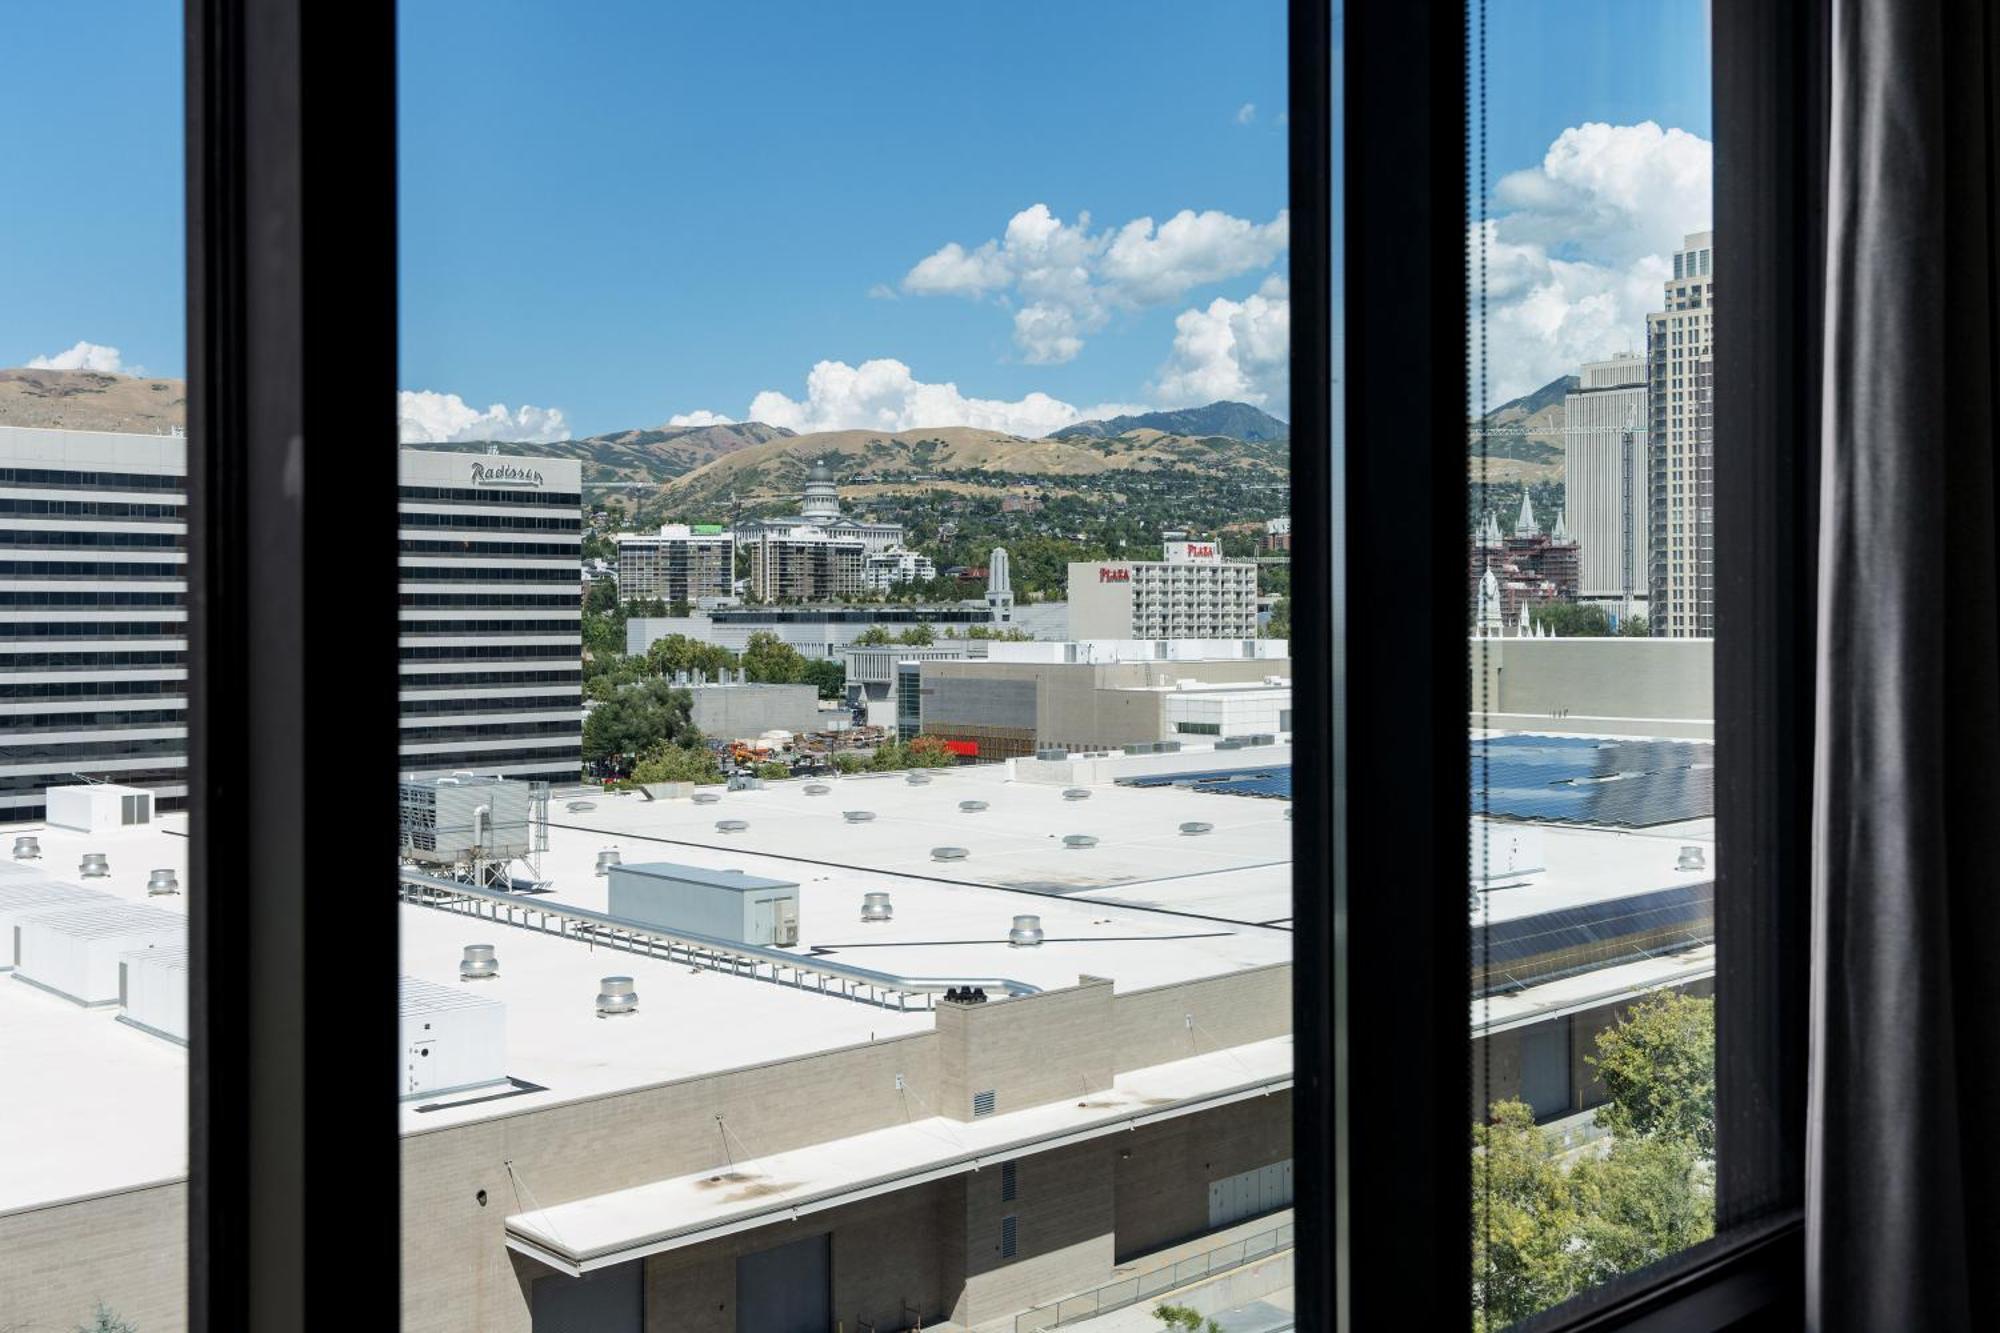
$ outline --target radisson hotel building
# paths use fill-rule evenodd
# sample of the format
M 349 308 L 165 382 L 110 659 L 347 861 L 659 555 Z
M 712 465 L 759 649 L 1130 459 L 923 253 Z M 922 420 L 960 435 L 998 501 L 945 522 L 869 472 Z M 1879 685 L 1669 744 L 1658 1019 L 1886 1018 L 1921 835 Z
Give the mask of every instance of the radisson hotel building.
M 400 453 L 399 501 L 401 757 L 405 772 L 419 775 L 468 770 L 563 783 L 578 778 L 581 764 L 581 610 L 577 579 L 581 556 L 580 465 L 578 461 L 404 449 Z

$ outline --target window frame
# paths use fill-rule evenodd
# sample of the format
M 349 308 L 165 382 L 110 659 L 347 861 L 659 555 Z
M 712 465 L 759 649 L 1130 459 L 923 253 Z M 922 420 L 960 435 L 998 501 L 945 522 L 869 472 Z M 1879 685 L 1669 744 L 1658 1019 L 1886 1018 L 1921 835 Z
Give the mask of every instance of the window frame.
M 400 1313 L 399 1227 L 339 1225 L 355 1205 L 399 1218 L 397 1125 L 386 1078 L 394 1056 L 395 909 L 346 890 L 348 859 L 314 847 L 314 807 L 391 829 L 396 763 L 396 72 L 394 0 L 356 0 L 311 25 L 304 0 L 187 0 L 191 949 L 189 1319 L 191 1328 L 391 1326 Z M 1465 15 L 1462 3 L 1349 0 L 1341 48 L 1366 53 L 1332 74 L 1333 20 L 1326 0 L 1290 5 L 1294 436 L 1296 681 L 1296 1133 L 1300 1313 L 1317 1327 L 1453 1326 L 1466 1318 L 1469 1271 L 1464 916 L 1369 884 L 1454 881 L 1465 859 L 1462 466 Z M 1810 744 L 1812 444 L 1816 398 L 1816 165 L 1824 163 L 1825 0 L 1773 5 L 1716 0 L 1717 226 L 1733 235 L 1720 267 L 1747 318 L 1717 350 L 1718 440 L 1767 438 L 1769 450 L 1718 450 L 1718 722 L 1732 738 L 1718 775 L 1720 920 L 1722 1215 L 1739 1228 L 1710 1244 L 1533 1322 L 1547 1328 L 1713 1327 L 1796 1305 L 1804 1287 L 1796 1210 L 1802 1180 L 1806 751 Z M 1332 451 L 1336 411 L 1349 439 L 1431 439 L 1436 449 Z M 1342 96 L 1344 217 L 1332 216 L 1333 96 Z M 1332 311 L 1330 273 L 1344 252 L 1345 310 Z M 1346 623 L 1398 630 L 1347 639 Z

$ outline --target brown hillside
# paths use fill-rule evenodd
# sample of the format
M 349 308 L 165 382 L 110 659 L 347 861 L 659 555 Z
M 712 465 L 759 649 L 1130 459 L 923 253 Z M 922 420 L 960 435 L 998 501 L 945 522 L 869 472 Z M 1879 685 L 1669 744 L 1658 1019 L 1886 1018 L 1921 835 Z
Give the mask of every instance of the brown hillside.
M 0 369 L 0 425 L 58 429 L 117 431 L 160 435 L 186 423 L 186 386 L 183 380 L 135 378 L 88 371 L 17 369 Z

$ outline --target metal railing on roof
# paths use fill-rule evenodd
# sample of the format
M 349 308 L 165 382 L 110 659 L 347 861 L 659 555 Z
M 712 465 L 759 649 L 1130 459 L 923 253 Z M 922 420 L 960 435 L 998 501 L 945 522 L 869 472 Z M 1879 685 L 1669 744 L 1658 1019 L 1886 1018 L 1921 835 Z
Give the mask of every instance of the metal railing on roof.
M 1286 1223 L 1186 1258 L 1022 1313 L 1015 1318 L 1014 1333 L 1038 1333 L 1157 1298 L 1178 1289 L 1290 1250 L 1294 1244 L 1294 1224 Z
M 861 967 L 820 956 L 791 953 L 779 948 L 733 942 L 693 932 L 659 927 L 566 904 L 439 877 L 404 867 L 399 870 L 400 891 L 404 901 L 653 957 L 904 1011 L 916 1000 L 920 1008 L 934 1008 L 938 996 L 950 990 L 990 990 L 1007 997 L 1039 994 L 1041 988 L 1019 979 L 988 976 L 910 976 Z

